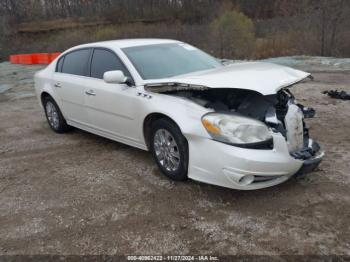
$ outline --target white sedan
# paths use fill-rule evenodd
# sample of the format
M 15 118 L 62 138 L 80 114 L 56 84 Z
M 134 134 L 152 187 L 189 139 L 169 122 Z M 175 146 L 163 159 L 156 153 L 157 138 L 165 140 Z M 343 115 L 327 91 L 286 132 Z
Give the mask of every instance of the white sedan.
M 237 63 L 226 65 L 202 51 L 188 44 L 179 41 L 158 39 L 132 39 L 92 43 L 74 47 L 64 52 L 46 68 L 35 74 L 35 87 L 38 98 L 45 111 L 49 125 L 55 132 L 62 133 L 74 127 L 138 148 L 151 151 L 158 166 L 163 174 L 174 180 L 184 180 L 188 178 L 207 183 L 235 189 L 247 190 L 263 188 L 282 183 L 291 177 L 311 171 L 319 164 L 323 156 L 317 143 L 311 139 L 304 118 L 314 116 L 314 110 L 298 104 L 289 89 L 293 85 L 312 76 L 308 73 L 279 65 L 257 62 Z

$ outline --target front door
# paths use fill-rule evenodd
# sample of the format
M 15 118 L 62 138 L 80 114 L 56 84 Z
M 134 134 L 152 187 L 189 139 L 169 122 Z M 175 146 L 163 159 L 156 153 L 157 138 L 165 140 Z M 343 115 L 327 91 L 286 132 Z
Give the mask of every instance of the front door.
M 138 113 L 140 109 L 140 98 L 137 94 L 137 89 L 124 84 L 116 84 L 106 83 L 103 79 L 104 72 L 115 70 L 122 70 L 126 76 L 131 77 L 128 71 L 117 56 L 109 50 L 96 48 L 93 52 L 90 69 L 91 77 L 86 84 L 86 89 L 85 102 L 89 120 L 89 124 L 95 129 L 103 132 L 108 135 L 113 137 L 120 141 L 137 146 L 140 142 L 139 132 L 135 125 L 138 123 Z

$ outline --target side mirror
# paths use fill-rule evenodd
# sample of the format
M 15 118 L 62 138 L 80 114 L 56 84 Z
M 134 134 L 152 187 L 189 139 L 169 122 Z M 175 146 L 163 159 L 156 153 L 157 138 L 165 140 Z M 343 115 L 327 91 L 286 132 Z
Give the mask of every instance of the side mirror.
M 124 74 L 123 72 L 119 70 L 114 70 L 116 71 L 108 71 L 104 73 L 103 78 L 106 83 L 112 83 L 119 84 L 126 83 L 128 79 Z

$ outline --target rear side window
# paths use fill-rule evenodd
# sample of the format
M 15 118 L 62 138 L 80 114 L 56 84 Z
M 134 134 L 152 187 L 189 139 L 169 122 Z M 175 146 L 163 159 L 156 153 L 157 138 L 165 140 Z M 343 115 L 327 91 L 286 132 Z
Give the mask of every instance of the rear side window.
M 103 79 L 103 74 L 108 71 L 119 70 L 123 71 L 124 75 L 130 77 L 130 75 L 128 71 L 120 60 L 115 54 L 110 51 L 102 49 L 95 49 L 93 53 L 91 65 L 91 77 L 102 79 Z
M 89 59 L 90 54 L 90 50 L 88 49 L 82 49 L 84 50 L 79 50 L 68 53 L 64 58 L 61 72 L 64 73 L 76 75 L 85 76 L 87 75 L 87 67 Z M 58 64 L 58 68 L 59 70 L 59 66 Z

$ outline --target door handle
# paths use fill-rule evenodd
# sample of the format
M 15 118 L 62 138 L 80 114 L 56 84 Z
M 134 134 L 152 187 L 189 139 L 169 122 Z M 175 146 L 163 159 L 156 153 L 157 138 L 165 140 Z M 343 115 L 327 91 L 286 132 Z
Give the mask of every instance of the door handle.
M 54 87 L 61 88 L 61 83 L 56 83 L 55 82 Z
M 89 91 L 85 91 L 86 96 L 87 95 L 94 96 L 97 94 L 92 90 L 87 90 Z

